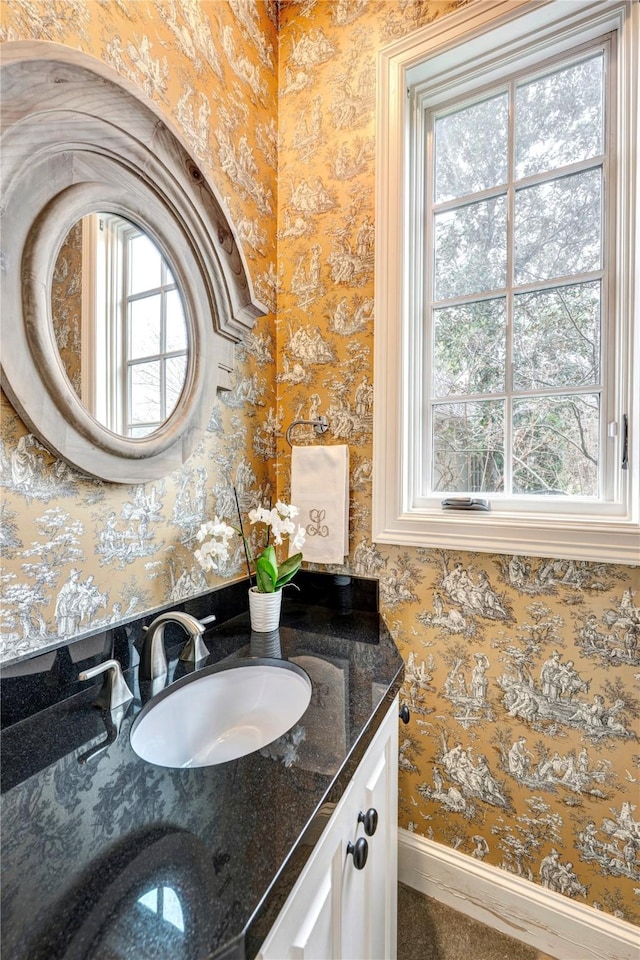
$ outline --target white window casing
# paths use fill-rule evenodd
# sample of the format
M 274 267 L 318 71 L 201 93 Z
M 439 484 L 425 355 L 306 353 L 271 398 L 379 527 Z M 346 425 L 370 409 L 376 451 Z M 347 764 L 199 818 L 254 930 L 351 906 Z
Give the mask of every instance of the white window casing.
M 640 325 L 639 321 L 640 229 L 638 222 L 638 97 L 640 46 L 640 3 L 618 0 L 476 0 L 456 13 L 445 17 L 381 50 L 378 57 L 376 155 L 376 251 L 373 509 L 373 542 L 389 544 L 640 564 Z M 602 431 L 603 457 L 608 467 L 599 498 L 490 497 L 491 512 L 442 511 L 438 495 L 424 496 L 425 401 L 423 392 L 425 341 L 422 280 L 419 265 L 423 239 L 418 235 L 425 200 L 420 131 L 425 101 L 431 110 L 512 75 L 533 71 L 554 57 L 570 57 L 577 48 L 608 36 L 616 67 L 609 105 L 614 115 L 608 183 L 615 194 L 614 215 L 604 225 L 604 244 L 613 280 L 613 320 L 602 355 L 607 364 L 608 414 Z M 624 413 L 628 419 L 628 469 L 622 470 Z
M 163 363 L 168 359 L 186 357 L 188 348 L 167 349 L 163 336 L 159 348 L 151 356 L 131 357 L 131 304 L 152 297 L 160 302 L 156 308 L 158 323 L 165 330 L 167 313 L 167 291 L 178 290 L 174 277 L 167 279 L 171 269 L 166 258 L 144 231 L 118 214 L 101 212 L 87 215 L 82 219 L 82 373 L 81 396 L 85 407 L 103 426 L 121 437 L 143 436 L 161 426 L 171 413 L 165 373 L 161 373 L 158 395 L 161 409 L 160 421 L 135 422 L 131 384 L 131 370 L 138 364 Z M 149 288 L 144 275 L 136 274 L 135 294 L 129 292 L 132 273 L 131 242 L 145 235 L 160 255 L 162 279 L 159 286 L 154 281 Z

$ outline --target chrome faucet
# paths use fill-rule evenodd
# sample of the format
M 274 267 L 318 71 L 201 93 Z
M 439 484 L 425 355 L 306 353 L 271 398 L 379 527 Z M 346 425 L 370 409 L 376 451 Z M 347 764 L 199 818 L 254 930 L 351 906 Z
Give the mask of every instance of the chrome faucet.
M 188 634 L 189 638 L 180 656 L 180 660 L 196 663 L 209 656 L 209 652 L 201 637 L 205 629 L 203 623 L 189 614 L 178 611 L 171 611 L 158 615 L 149 626 L 144 628 L 145 636 L 142 648 L 139 670 L 139 680 L 144 681 L 155 680 L 165 675 L 168 668 L 164 645 L 164 635 L 165 625 L 170 622 L 177 623 L 183 627 Z M 209 622 L 216 617 L 211 616 L 205 619 Z

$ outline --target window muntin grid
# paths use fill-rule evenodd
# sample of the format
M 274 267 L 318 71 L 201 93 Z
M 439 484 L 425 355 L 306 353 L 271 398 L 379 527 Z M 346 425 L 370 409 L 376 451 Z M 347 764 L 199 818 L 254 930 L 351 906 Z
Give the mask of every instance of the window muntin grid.
M 125 241 L 125 299 L 126 333 L 125 337 L 126 435 L 135 438 L 147 436 L 159 428 L 169 417 L 177 404 L 185 382 L 188 349 L 186 322 L 180 292 L 166 261 L 156 246 L 142 231 L 129 231 Z
M 428 297 L 425 377 L 427 421 L 425 495 L 477 493 L 507 497 L 527 495 L 601 497 L 603 485 L 604 369 L 602 349 L 607 297 L 604 215 L 607 134 L 606 85 L 608 46 L 605 42 L 533 75 L 514 77 L 480 96 L 427 112 L 426 240 L 425 287 Z M 564 119 L 565 138 L 558 138 L 561 106 L 588 76 L 591 86 L 573 99 L 573 116 Z M 537 342 L 532 305 L 548 310 L 549 343 L 540 334 L 545 325 L 538 322 Z M 536 91 L 545 90 L 544 112 L 538 111 L 538 127 L 531 121 Z M 573 346 L 561 335 L 563 312 L 576 335 Z M 545 458 L 553 463 L 540 475 L 537 461 Z M 468 159 L 475 143 L 478 170 Z M 526 370 L 527 347 L 530 354 L 536 370 Z M 571 468 L 562 465 L 557 449 L 563 450 Z M 529 464 L 521 462 L 528 442 Z M 459 150 L 451 135 L 458 128 Z M 496 124 L 488 122 L 493 108 Z

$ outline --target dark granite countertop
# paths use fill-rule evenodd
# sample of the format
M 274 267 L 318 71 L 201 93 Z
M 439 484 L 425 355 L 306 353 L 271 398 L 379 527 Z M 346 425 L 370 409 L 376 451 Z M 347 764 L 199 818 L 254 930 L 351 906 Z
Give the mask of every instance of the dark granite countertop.
M 247 614 L 232 617 L 203 635 L 211 656 L 198 667 L 256 656 L 292 659 L 306 670 L 314 684 L 311 704 L 298 723 L 283 737 L 254 754 L 216 766 L 192 769 L 163 769 L 140 760 L 130 747 L 129 736 L 132 721 L 153 692 L 137 683 L 136 655 L 147 618 L 83 641 L 92 663 L 119 652 L 134 697 L 123 716 L 105 714 L 93 705 L 99 684 L 77 684 L 77 672 L 87 666 L 79 644 L 57 649 L 45 674 L 26 663 L 14 665 L 2 680 L 6 726 L 2 735 L 2 956 L 10 960 L 148 960 L 194 960 L 254 957 L 308 857 L 333 805 L 338 801 L 401 684 L 404 664 L 385 626 L 357 579 L 335 578 L 339 592 L 306 591 L 306 602 L 285 601 L 278 635 L 251 634 Z M 168 632 L 169 678 L 176 679 L 194 668 L 177 660 L 184 636 Z M 199 599 L 192 610 L 200 618 L 226 604 L 220 592 Z M 246 586 L 236 593 L 246 605 Z M 309 604 L 320 595 L 327 605 Z

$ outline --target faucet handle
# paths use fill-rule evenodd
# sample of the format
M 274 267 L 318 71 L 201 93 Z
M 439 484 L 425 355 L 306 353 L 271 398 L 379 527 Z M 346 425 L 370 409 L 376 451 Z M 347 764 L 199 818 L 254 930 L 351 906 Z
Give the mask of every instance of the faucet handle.
M 185 662 L 197 663 L 200 661 L 209 657 L 209 651 L 202 639 L 202 635 L 205 631 L 207 624 L 214 621 L 217 618 L 213 614 L 201 620 L 195 620 L 194 627 L 194 631 L 189 633 L 189 637 L 179 657 L 180 661 Z
M 78 679 L 82 681 L 91 679 L 101 674 L 106 674 L 103 685 L 95 701 L 96 706 L 112 711 L 133 699 L 133 695 L 125 681 L 120 663 L 114 659 L 110 659 L 79 674 Z

